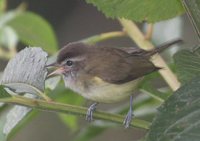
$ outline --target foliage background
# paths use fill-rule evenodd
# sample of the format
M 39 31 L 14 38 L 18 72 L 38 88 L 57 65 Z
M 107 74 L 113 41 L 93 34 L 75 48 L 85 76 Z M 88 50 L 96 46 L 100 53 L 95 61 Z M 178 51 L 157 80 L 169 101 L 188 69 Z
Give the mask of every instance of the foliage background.
M 28 10 L 33 11 L 37 13 L 49 21 L 53 26 L 54 30 L 55 29 L 60 48 L 61 47 L 69 42 L 76 41 L 87 37 L 93 35 L 104 32 L 115 30 L 121 30 L 121 27 L 117 21 L 109 19 L 106 19 L 104 15 L 96 10 L 96 8 L 91 5 L 86 4 L 84 1 L 76 0 L 61 0 L 57 2 L 53 0 L 45 1 L 34 0 L 25 1 L 28 5 Z M 74 133 L 67 127 L 63 123 L 57 115 L 53 113 L 42 112 L 42 113 L 31 121 L 26 127 L 21 130 L 13 140 L 14 141 L 24 141 L 33 139 L 33 141 L 42 141 L 46 140 L 50 141 L 61 140 L 69 140 L 75 136 L 77 131 Z M 108 129 L 93 139 L 97 141 L 100 140 L 114 140 L 118 141 L 125 140 L 132 140 L 133 138 L 138 139 L 143 136 L 144 130 L 134 129 L 129 129 L 125 130 L 122 126 L 117 128 Z M 192 29 L 191 25 L 184 15 L 178 19 L 179 23 L 179 33 L 181 34 L 175 36 L 182 35 L 185 42 L 186 42 L 185 47 L 194 46 L 197 42 L 197 38 Z M 168 26 L 172 28 L 175 23 L 169 23 L 166 25 L 162 22 L 158 26 L 157 33 L 154 37 L 154 41 L 157 43 L 160 43 L 169 39 L 174 36 L 173 33 L 166 33 L 165 29 Z M 112 46 L 116 45 L 121 46 L 134 46 L 131 40 L 127 38 L 114 40 L 101 43 Z M 22 1 L 20 0 L 9 0 L 8 3 L 9 8 L 12 9 L 18 6 Z M 102 104 L 102 107 L 98 107 L 101 109 L 106 109 L 114 107 L 119 107 L 125 103 L 126 101 L 120 104 L 108 105 Z M 84 121 L 84 118 L 80 118 L 80 124 L 83 128 L 84 126 L 89 124 Z M 1 61 L 2 69 L 3 69 L 5 62 Z M 79 129 L 84 130 L 84 128 Z M 101 129 L 98 130 L 101 131 Z

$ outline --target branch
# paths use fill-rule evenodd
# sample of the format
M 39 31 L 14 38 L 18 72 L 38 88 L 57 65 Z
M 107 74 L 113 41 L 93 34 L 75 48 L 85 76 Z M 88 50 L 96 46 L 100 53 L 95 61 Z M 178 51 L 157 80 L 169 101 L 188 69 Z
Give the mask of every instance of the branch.
M 71 114 L 75 115 L 86 116 L 87 110 L 87 108 L 77 106 L 73 105 L 66 104 L 54 102 L 48 102 L 43 100 L 33 99 L 28 98 L 20 96 L 15 96 L 11 97 L 5 98 L 0 99 L 0 102 L 14 104 L 25 106 L 32 108 L 38 109 L 39 110 L 43 110 L 47 111 L 64 113 Z M 100 119 L 113 122 L 122 124 L 125 117 L 120 115 L 108 113 L 101 111 L 95 111 L 93 116 L 97 119 Z M 132 122 L 131 121 L 131 126 L 134 127 L 146 129 L 149 129 L 150 123 L 146 121 L 134 118 Z
M 145 50 L 150 50 L 154 48 L 155 48 L 152 43 L 148 40 L 145 40 L 145 38 L 143 34 L 137 26 L 136 24 L 131 21 L 123 19 L 119 19 L 120 22 L 126 32 L 132 40 L 134 40 L 137 45 L 141 48 Z M 180 86 L 180 82 L 178 80 L 176 76 L 169 68 L 166 63 L 163 59 L 159 54 L 155 54 L 157 55 L 152 56 L 152 61 L 154 64 L 155 65 L 165 69 L 160 69 L 159 72 L 170 87 L 173 91 L 177 90 Z
M 122 31 L 111 31 L 113 32 L 109 32 L 103 33 L 93 36 L 90 37 L 82 40 L 81 41 L 85 43 L 94 44 L 98 42 L 103 41 L 114 38 L 122 37 L 126 35 L 126 32 Z

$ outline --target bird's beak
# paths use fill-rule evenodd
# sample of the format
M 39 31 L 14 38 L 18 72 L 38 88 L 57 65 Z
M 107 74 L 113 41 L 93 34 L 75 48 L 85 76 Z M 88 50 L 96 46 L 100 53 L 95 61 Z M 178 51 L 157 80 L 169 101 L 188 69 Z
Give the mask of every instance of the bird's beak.
M 52 72 L 47 75 L 47 77 L 51 77 L 50 76 L 63 74 L 65 71 L 64 67 L 61 65 L 55 62 L 55 63 L 50 64 L 45 67 L 55 67 L 56 69 Z

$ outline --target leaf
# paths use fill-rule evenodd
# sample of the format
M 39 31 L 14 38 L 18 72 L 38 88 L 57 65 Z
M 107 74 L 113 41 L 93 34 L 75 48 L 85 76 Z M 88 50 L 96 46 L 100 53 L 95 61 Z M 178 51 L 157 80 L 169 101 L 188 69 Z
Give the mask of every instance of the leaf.
M 59 114 L 58 113 L 59 117 L 64 124 L 65 125 L 70 128 L 73 132 L 77 131 L 79 126 L 78 123 L 78 118 L 76 116 L 63 114 Z
M 35 110 L 32 110 L 26 114 L 17 124 L 11 131 L 7 137 L 8 140 L 13 139 L 11 138 L 15 137 L 16 134 L 30 122 L 31 122 L 33 118 L 35 118 L 38 114 L 39 116 L 39 111 Z
M 12 137 L 15 133 L 16 132 L 18 131 L 16 130 L 21 128 L 19 127 L 25 125 L 21 122 L 24 122 L 29 121 L 27 120 L 37 114 L 37 112 L 32 112 L 32 109 L 28 107 L 16 105 L 14 107 L 13 105 L 11 109 L 10 107 L 10 109 L 7 113 L 6 118 L 3 129 L 3 134 L 4 134 L 8 137 Z M 37 96 L 29 94 L 25 94 L 24 96 L 28 98 L 34 98 Z
M 12 96 L 4 89 L 4 88 L 1 84 L 0 87 L 0 98 L 4 98 Z
M 56 52 L 58 48 L 58 44 L 54 33 L 52 28 L 48 22 L 38 15 L 35 14 L 30 12 L 25 12 L 18 14 L 18 15 L 7 23 L 10 26 L 15 30 L 19 37 L 25 44 L 35 46 L 40 46 L 45 50 L 50 53 L 52 53 Z
M 182 2 L 185 8 L 189 18 L 194 27 L 196 32 L 197 32 L 198 37 L 200 38 L 200 1 L 198 0 L 182 0 Z
M 6 120 L 7 113 L 10 109 L 8 106 L 7 108 L 2 111 L 1 110 L 0 116 L 1 114 L 0 119 L 0 140 L 2 141 L 6 141 L 7 139 L 7 138 L 6 134 L 3 133 L 4 127 Z
M 9 138 L 13 137 L 17 131 L 19 131 L 20 128 L 26 124 L 23 123 L 26 123 L 36 115 L 37 115 L 38 112 L 29 112 L 32 111 L 31 108 L 15 105 L 17 106 L 5 106 L 5 107 L 0 113 L 0 139 L 1 141 L 5 141 Z
M 199 52 L 200 53 L 199 49 L 196 49 L 196 50 L 192 52 L 193 51 L 186 50 L 182 50 L 178 52 L 174 55 L 174 59 L 176 67 L 176 71 L 179 79 L 182 83 L 184 83 L 191 80 L 193 78 L 199 75 L 200 75 L 200 56 Z
M 3 74 L 1 83 L 5 86 L 6 86 L 14 90 L 18 93 L 25 93 L 38 94 L 38 92 L 43 92 L 44 90 L 44 84 L 47 73 L 47 71 L 45 67 L 47 59 L 47 53 L 42 50 L 43 49 L 36 47 L 32 47 L 34 48 L 26 48 L 19 52 L 14 58 L 10 60 L 5 69 Z
M 87 0 L 85 1 L 92 4 L 95 6 L 101 11 L 108 17 L 115 18 L 124 18 L 139 22 L 141 22 L 145 20 L 149 22 L 155 22 L 168 19 L 179 15 L 183 13 L 184 11 L 180 1 L 178 0 Z
M 198 77 L 187 83 L 175 92 L 158 110 L 158 112 L 153 122 L 148 135 L 147 137 L 147 141 L 199 141 L 200 127 L 200 95 L 200 77 Z
M 7 113 L 6 118 L 5 124 L 3 129 L 3 133 L 8 136 L 9 134 L 20 121 L 31 111 L 31 108 L 22 106 L 15 105 L 17 106 L 15 106 Z

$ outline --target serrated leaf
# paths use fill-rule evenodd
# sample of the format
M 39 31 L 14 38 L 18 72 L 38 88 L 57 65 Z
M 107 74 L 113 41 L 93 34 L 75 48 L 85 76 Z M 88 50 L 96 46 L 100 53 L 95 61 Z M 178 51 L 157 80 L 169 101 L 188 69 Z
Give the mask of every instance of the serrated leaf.
M 168 19 L 176 16 L 181 14 L 185 11 L 184 10 L 179 0 L 85 0 L 89 3 L 91 3 L 94 5 L 108 17 L 115 18 L 124 18 L 139 22 L 141 22 L 145 20 L 149 22 L 155 22 Z
M 194 27 L 196 32 L 197 32 L 198 37 L 200 38 L 200 1 L 198 0 L 182 0 L 183 4 L 185 8 L 189 18 Z
M 158 112 L 153 122 L 148 135 L 147 137 L 147 141 L 199 141 L 200 127 L 200 109 L 199 111 L 200 105 L 200 77 L 198 77 L 187 83 L 175 92 L 158 110 Z
M 40 91 L 44 92 L 44 88 L 45 80 L 47 74 L 47 70 L 45 67 L 47 59 L 47 53 L 42 50 L 43 49 L 36 47 L 32 47 L 34 48 L 26 48 L 21 51 L 13 58 L 9 61 L 4 71 L 1 82 L 4 85 L 14 90 L 18 93 L 27 93 L 36 94 Z
M 200 75 L 200 55 L 198 50 L 194 51 L 194 52 L 187 50 L 182 50 L 178 52 L 174 55 L 175 66 L 176 64 L 176 69 L 179 80 L 183 83 L 189 81 L 193 78 L 199 75 Z
M 18 14 L 18 15 L 7 23 L 10 26 L 15 30 L 19 37 L 25 44 L 35 46 L 40 46 L 45 50 L 50 53 L 52 53 L 56 52 L 58 48 L 58 44 L 54 33 L 52 28 L 48 22 L 38 15 L 35 14 L 31 12 L 25 12 Z

